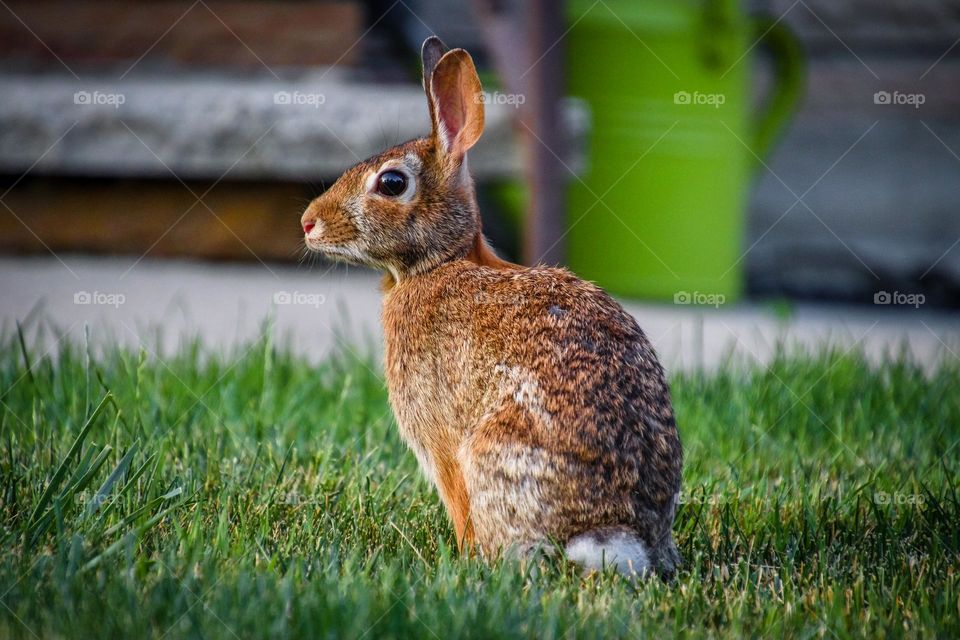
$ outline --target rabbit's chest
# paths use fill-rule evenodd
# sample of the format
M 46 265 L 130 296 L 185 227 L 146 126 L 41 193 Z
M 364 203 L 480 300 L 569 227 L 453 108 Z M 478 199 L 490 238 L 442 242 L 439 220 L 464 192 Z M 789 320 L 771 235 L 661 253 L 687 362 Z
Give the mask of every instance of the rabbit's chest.
M 470 399 L 475 396 L 474 354 L 468 341 L 457 340 L 433 314 L 407 306 L 385 304 L 383 317 L 385 340 L 385 369 L 390 401 L 401 436 L 417 457 L 422 472 L 436 487 L 454 525 L 459 544 L 471 542 L 474 530 L 468 521 L 469 501 L 460 456 L 467 430 L 472 421 Z M 479 409 L 478 403 L 473 403 L 473 411 Z
M 405 317 L 385 330 L 385 371 L 390 399 L 404 438 L 421 441 L 436 440 L 439 431 L 445 430 L 445 425 L 456 418 L 458 391 L 464 378 L 457 365 L 470 360 L 466 347 L 440 339 L 435 335 L 425 336 L 421 332 L 429 327 L 424 319 L 414 315 Z
M 481 382 L 483 368 L 472 340 L 459 330 L 464 326 L 434 305 L 423 303 L 423 299 L 392 295 L 384 304 L 383 317 L 385 344 L 385 371 L 390 400 L 401 433 L 425 467 L 433 466 L 432 459 L 455 456 L 466 427 L 477 407 L 477 395 Z

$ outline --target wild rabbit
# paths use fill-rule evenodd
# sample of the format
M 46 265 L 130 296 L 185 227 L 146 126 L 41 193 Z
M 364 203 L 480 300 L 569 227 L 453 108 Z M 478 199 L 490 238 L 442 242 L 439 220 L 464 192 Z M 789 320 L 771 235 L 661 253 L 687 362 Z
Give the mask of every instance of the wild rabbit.
M 382 315 L 385 337 L 385 368 L 390 400 L 402 436 L 437 489 L 451 519 L 461 549 L 477 549 L 486 557 L 560 543 L 570 559 L 592 570 L 611 565 L 626 575 L 672 574 L 680 559 L 671 532 L 681 480 L 682 451 L 665 376 L 653 350 L 633 318 L 602 290 L 561 268 L 523 267 L 499 259 L 485 242 L 466 153 L 480 138 L 485 120 L 481 85 L 470 55 L 462 49 L 449 50 L 434 36 L 422 45 L 423 79 L 433 129 L 430 135 L 397 146 L 352 168 L 305 210 L 302 221 L 307 247 L 329 257 L 386 271 Z

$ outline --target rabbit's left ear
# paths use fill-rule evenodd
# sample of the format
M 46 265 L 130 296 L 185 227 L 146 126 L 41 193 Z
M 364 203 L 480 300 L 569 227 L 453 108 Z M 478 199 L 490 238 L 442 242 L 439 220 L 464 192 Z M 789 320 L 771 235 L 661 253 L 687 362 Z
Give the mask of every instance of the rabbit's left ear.
M 458 162 L 462 159 L 464 155 L 480 138 L 484 125 L 484 112 L 482 88 L 472 58 L 464 49 L 455 49 L 443 54 L 430 75 L 431 114 L 433 118 L 433 134 L 444 152 Z
M 423 43 L 421 51 L 421 56 L 423 71 L 423 86 L 427 97 L 431 120 L 433 121 L 435 111 L 430 87 L 432 74 L 442 56 L 449 50 L 437 36 L 430 36 Z

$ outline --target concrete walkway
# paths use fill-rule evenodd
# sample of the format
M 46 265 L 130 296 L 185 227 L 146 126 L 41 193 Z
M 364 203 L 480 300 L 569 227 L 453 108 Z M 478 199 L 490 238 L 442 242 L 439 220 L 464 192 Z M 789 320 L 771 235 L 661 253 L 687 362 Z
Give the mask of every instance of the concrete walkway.
M 62 260 L 51 257 L 0 257 L 0 327 L 9 332 L 16 321 L 25 321 L 29 336 L 35 335 L 42 319 L 59 328 L 71 339 L 83 340 L 86 325 L 97 345 L 118 341 L 129 346 L 143 345 L 153 352 L 170 353 L 184 336 L 199 336 L 205 344 L 222 350 L 260 337 L 272 311 L 277 336 L 289 339 L 292 346 L 315 361 L 339 345 L 355 350 L 380 349 L 378 274 L 358 269 L 250 264 L 214 264 L 179 261 L 61 256 Z M 873 361 L 904 346 L 918 361 L 931 368 L 944 357 L 960 358 L 960 318 L 957 314 L 903 306 L 846 307 L 797 304 L 788 318 L 780 318 L 768 307 L 749 304 L 731 305 L 715 309 L 682 305 L 628 302 L 624 305 L 635 315 L 669 369 L 712 369 L 731 359 L 737 363 L 769 361 L 779 342 L 792 350 L 817 349 L 828 343 L 850 349 L 860 345 Z

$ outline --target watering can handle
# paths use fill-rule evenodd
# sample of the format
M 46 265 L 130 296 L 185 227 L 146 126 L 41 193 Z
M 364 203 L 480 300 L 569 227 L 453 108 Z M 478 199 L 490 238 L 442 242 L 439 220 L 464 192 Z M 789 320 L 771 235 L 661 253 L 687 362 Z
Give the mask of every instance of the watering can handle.
M 804 87 L 805 71 L 805 63 L 800 43 L 790 29 L 785 25 L 766 16 L 757 16 L 750 18 L 755 39 L 771 52 L 774 63 L 774 86 L 763 110 L 753 125 L 752 140 L 752 148 L 756 156 L 755 163 L 758 167 L 770 151 L 796 108 Z

